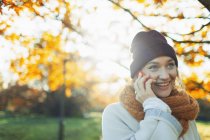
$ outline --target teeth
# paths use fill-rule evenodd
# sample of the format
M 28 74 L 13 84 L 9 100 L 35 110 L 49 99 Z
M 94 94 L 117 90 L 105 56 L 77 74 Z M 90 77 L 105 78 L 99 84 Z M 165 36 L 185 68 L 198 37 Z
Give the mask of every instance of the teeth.
M 159 86 L 168 86 L 169 85 L 169 81 L 168 83 L 156 84 Z

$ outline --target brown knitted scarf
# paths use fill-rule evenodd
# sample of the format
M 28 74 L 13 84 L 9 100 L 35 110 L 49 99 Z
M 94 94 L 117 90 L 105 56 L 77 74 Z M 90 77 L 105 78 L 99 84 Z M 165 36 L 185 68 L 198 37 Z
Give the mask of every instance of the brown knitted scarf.
M 188 122 L 189 120 L 193 120 L 196 118 L 199 111 L 199 106 L 197 102 L 197 101 L 187 94 L 183 92 L 178 92 L 180 91 L 173 89 L 170 95 L 170 96 L 165 98 L 161 98 L 161 100 L 168 104 L 172 111 L 172 115 L 176 117 L 179 121 L 181 124 L 183 128 L 183 130 L 180 136 L 182 136 L 187 131 L 189 126 Z M 142 120 L 144 117 L 144 113 L 142 105 L 135 99 L 135 95 L 133 86 L 131 85 L 127 85 L 122 91 L 120 95 L 120 103 L 121 101 L 123 105 L 126 110 L 138 121 Z

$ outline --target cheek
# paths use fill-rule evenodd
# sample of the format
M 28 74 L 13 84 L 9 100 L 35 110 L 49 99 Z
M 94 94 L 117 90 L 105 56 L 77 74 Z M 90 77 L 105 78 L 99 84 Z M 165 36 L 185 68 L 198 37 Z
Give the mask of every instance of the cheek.
M 172 70 L 174 71 L 169 72 L 170 77 L 175 80 L 178 75 L 177 70 Z
M 157 73 L 146 71 L 148 70 L 143 70 L 142 73 L 144 75 L 149 75 L 151 77 L 149 78 L 155 79 L 159 76 L 157 76 L 158 74 Z

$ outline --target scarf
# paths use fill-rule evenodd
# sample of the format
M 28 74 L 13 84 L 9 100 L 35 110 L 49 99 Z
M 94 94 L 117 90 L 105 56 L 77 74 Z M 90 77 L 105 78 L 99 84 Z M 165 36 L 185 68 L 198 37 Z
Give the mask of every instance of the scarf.
M 161 98 L 160 99 L 167 104 L 170 108 L 172 112 L 172 114 L 181 124 L 183 129 L 180 135 L 181 136 L 183 136 L 187 131 L 189 127 L 189 125 L 188 121 L 191 120 L 195 120 L 199 111 L 199 106 L 196 100 L 184 92 L 183 91 L 181 92 L 176 89 L 173 89 L 169 97 Z M 135 91 L 132 85 L 126 85 L 125 87 L 120 94 L 120 101 L 123 105 L 124 108 L 138 121 L 140 121 L 144 119 L 144 113 L 142 104 L 138 102 L 135 98 Z

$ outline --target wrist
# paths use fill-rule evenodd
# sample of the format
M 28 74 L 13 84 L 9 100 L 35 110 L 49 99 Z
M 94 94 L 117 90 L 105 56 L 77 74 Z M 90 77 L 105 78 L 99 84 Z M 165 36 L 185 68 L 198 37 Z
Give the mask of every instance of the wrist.
M 162 111 L 166 112 L 171 113 L 171 110 L 169 106 L 161 100 L 159 98 L 155 97 L 149 97 L 151 98 L 147 98 L 143 103 L 144 112 L 149 109 L 154 109 L 152 108 L 156 109 L 160 109 Z

